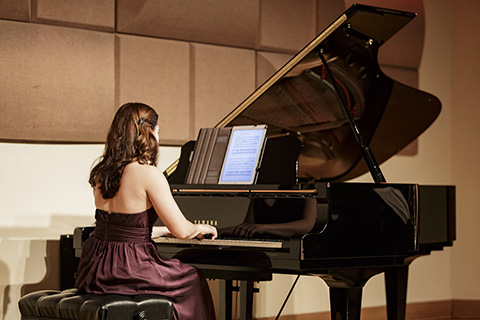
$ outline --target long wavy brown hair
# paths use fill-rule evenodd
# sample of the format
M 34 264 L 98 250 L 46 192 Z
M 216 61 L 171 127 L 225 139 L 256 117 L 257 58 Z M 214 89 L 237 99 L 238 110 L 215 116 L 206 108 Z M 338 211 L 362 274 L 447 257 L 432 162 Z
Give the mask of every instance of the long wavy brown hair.
M 104 199 L 113 198 L 119 190 L 120 182 L 122 176 L 126 165 L 133 162 L 150 165 L 157 165 L 158 157 L 158 143 L 154 132 L 158 119 L 158 114 L 148 105 L 141 103 L 126 103 L 119 108 L 114 118 L 109 130 L 105 147 L 104 154 L 99 158 L 99 162 L 94 166 L 90 173 L 89 182 L 92 187 L 98 187 Z

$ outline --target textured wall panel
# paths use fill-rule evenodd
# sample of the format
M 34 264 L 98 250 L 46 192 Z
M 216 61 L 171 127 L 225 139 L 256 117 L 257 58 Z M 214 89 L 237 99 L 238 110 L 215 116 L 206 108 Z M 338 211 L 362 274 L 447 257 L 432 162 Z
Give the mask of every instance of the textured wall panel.
M 100 141 L 104 139 L 113 112 L 114 90 L 113 35 L 109 34 L 52 26 L 5 21 L 0 21 L 0 107 L 0 139 L 51 141 Z
M 84 0 L 80 1 L 76 0 L 32 0 L 32 21 L 43 21 L 63 25 L 83 26 L 95 29 L 104 30 L 113 30 L 115 22 L 115 0 Z
M 315 0 L 261 0 L 260 13 L 259 49 L 271 51 L 296 52 L 303 48 L 309 42 L 313 39 L 316 34 L 315 9 Z
M 366 0 L 361 3 L 370 5 L 392 9 L 414 12 L 419 15 L 415 18 L 382 46 L 379 52 L 379 61 L 381 64 L 411 68 L 418 68 L 420 64 L 423 50 L 424 37 L 425 19 L 424 9 L 422 0 L 407 0 L 403 1 L 393 0 Z M 344 0 L 347 7 L 356 2 L 351 0 Z
M 194 78 L 195 136 L 191 138 L 196 138 L 196 134 L 200 128 L 214 126 L 239 104 L 249 95 L 255 90 L 255 54 L 253 50 L 228 48 L 209 45 L 193 44 L 194 64 Z
M 190 109 L 190 56 L 188 43 L 178 41 L 120 35 L 118 49 L 119 105 L 131 101 L 136 101 L 145 103 L 156 109 L 160 117 L 160 136 L 162 144 L 183 144 L 191 136 L 189 120 L 191 116 Z
M 0 121 L 0 139 L 64 141 L 102 141 L 114 111 L 121 103 L 132 100 L 143 101 L 157 108 L 161 115 L 162 127 L 162 144 L 178 144 L 195 137 L 200 127 L 215 125 L 272 74 L 345 10 L 354 1 L 320 0 L 203 0 L 141 0 L 137 1 L 117 0 L 32 0 L 32 24 L 2 21 L 1 43 L 0 108 L 4 116 Z M 421 15 L 381 48 L 379 59 L 383 66 L 393 66 L 397 79 L 411 79 L 412 73 L 419 66 L 423 41 L 423 8 L 421 0 L 365 0 L 363 3 L 417 12 Z M 30 0 L 2 0 L 0 4 L 0 19 L 30 21 Z M 47 26 L 41 23 L 107 31 L 111 31 L 116 24 L 118 34 Z M 29 115 L 25 121 L 18 120 L 14 109 Z M 77 117 L 78 106 L 85 106 Z M 119 40 L 114 47 L 115 36 Z M 77 119 L 86 124 L 79 125 Z M 261 51 L 255 54 L 253 48 Z
M 293 56 L 291 54 L 287 54 L 266 52 L 257 52 L 257 80 L 256 78 L 257 87 L 264 83 L 267 80 L 279 69 Z
M 23 21 L 30 21 L 30 0 L 0 0 L 0 19 L 16 20 Z
M 258 24 L 259 0 L 220 0 L 184 0 L 180 1 L 174 0 L 141 0 L 137 1 L 123 0 L 117 0 L 117 32 L 154 36 L 162 38 L 177 39 L 198 42 L 237 46 L 251 48 L 255 47 Z
M 346 9 L 345 5 L 343 1 L 335 0 L 316 0 L 316 14 L 317 12 L 316 21 L 316 33 L 318 34 L 328 27 L 331 23 L 337 19 Z

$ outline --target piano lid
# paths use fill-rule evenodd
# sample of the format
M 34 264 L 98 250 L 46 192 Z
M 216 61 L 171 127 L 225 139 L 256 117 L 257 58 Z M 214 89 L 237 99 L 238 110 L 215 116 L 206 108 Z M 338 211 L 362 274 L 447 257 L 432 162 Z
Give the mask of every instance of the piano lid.
M 317 53 L 322 50 L 344 98 L 364 138 L 369 144 L 379 165 L 410 143 L 431 125 L 440 112 L 441 106 L 440 101 L 432 95 L 403 85 L 388 77 L 380 70 L 377 59 L 378 48 L 417 15 L 417 14 L 362 5 L 353 5 L 220 122 L 216 127 L 261 124 L 268 124 L 267 137 L 290 135 L 297 136 L 303 145 L 298 164 L 298 179 L 308 181 L 344 181 L 368 172 L 359 147 L 341 106 L 339 98 Z

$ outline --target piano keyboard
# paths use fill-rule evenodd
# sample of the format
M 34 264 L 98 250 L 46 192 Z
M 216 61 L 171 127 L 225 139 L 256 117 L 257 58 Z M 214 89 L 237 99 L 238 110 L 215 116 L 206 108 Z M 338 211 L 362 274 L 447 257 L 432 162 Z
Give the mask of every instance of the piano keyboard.
M 168 244 L 189 244 L 205 246 L 218 246 L 239 247 L 272 248 L 282 248 L 282 240 L 245 239 L 180 239 L 168 237 L 161 237 L 152 239 L 155 243 Z

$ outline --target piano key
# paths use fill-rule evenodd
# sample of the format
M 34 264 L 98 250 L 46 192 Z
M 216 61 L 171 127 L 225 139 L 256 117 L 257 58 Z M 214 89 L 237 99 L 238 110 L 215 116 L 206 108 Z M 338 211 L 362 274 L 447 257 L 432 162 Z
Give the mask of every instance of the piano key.
M 266 240 L 260 239 L 234 239 L 230 238 L 214 239 L 180 239 L 168 237 L 160 237 L 158 238 L 154 238 L 153 241 L 158 244 L 183 244 L 188 245 L 211 246 L 225 246 L 232 247 L 265 248 L 275 248 L 280 249 L 283 247 L 283 243 L 281 240 L 271 239 Z

